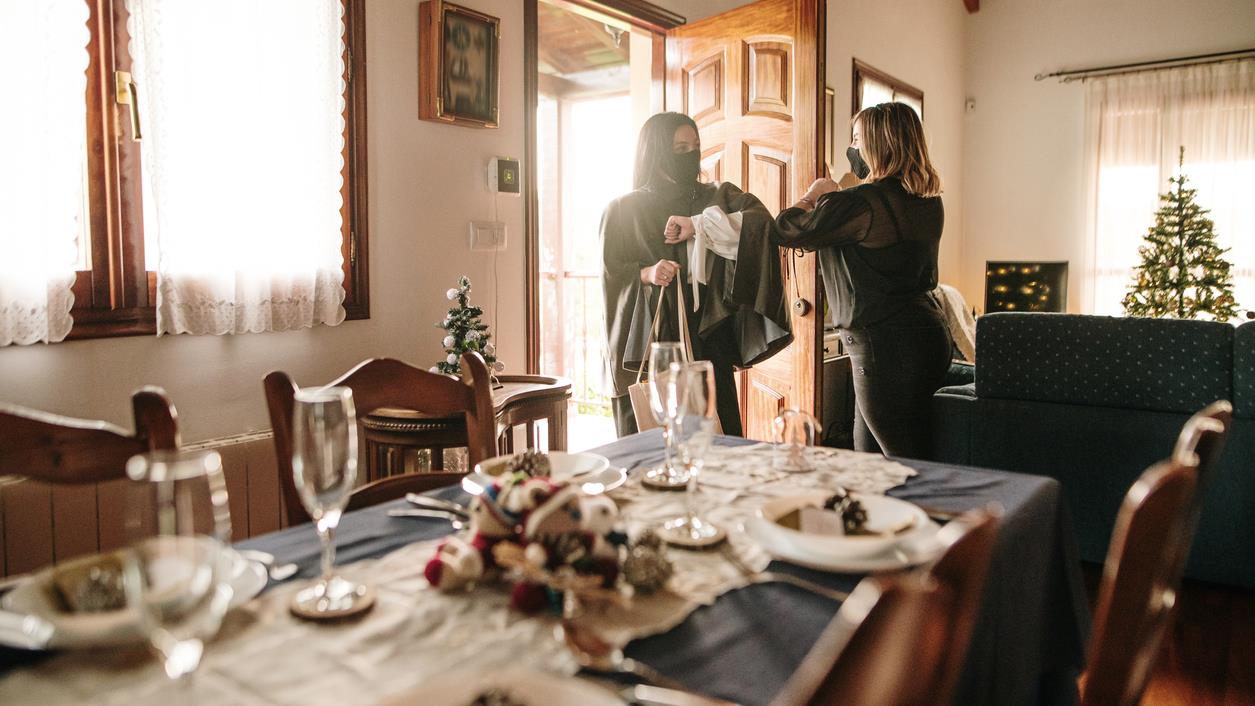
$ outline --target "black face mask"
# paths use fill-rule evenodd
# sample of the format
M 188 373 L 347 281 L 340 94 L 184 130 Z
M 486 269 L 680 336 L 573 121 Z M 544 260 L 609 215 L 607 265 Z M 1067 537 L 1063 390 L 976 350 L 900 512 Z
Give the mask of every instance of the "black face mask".
M 700 154 L 697 149 L 682 153 L 672 153 L 663 160 L 662 167 L 663 172 L 677 185 L 690 185 L 696 182 L 700 171 Z
M 858 148 L 851 146 L 846 150 L 846 155 L 854 175 L 860 179 L 866 179 L 871 171 L 870 167 L 862 158 Z

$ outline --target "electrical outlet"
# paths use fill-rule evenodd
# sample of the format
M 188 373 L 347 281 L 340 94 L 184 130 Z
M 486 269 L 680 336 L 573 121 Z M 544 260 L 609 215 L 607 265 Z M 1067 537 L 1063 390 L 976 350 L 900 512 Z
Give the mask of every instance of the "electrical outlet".
M 469 228 L 469 244 L 472 251 L 505 250 L 507 239 L 506 223 L 499 221 L 471 221 Z

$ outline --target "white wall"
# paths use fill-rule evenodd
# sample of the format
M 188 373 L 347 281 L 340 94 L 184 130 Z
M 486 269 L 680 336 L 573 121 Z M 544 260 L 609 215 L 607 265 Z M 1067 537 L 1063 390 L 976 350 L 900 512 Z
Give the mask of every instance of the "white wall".
M 1083 163 L 1084 137 L 1084 86 L 1080 83 L 1063 84 L 1053 80 L 1033 81 L 1035 73 L 1124 63 L 1250 47 L 1255 36 L 1255 0 L 982 0 L 980 11 L 966 21 L 967 94 L 975 99 L 975 111 L 965 119 L 963 289 L 971 303 L 982 305 L 985 260 L 1070 260 L 1069 311 L 1083 311 L 1083 264 L 1086 259 Z
M 490 254 L 470 252 L 467 246 L 467 221 L 492 217 L 492 201 L 484 186 L 484 168 L 492 155 L 522 156 L 524 140 L 522 113 L 522 4 L 516 0 L 459 0 L 463 4 L 503 18 L 500 129 L 484 131 L 417 120 L 417 0 L 367 0 L 371 319 L 293 332 L 231 336 L 147 336 L 0 348 L 0 400 L 56 412 L 109 420 L 130 428 L 129 394 L 142 383 L 164 386 L 179 409 L 185 441 L 269 427 L 260 381 L 269 370 L 285 369 L 300 383 L 323 383 L 367 356 L 393 356 L 427 367 L 441 356 L 440 331 L 433 326 L 449 306 L 443 294 L 463 272 L 472 278 L 474 300 L 491 310 L 493 277 Z M 501 197 L 499 216 L 507 223 L 510 243 L 497 262 L 500 308 L 495 332 L 507 371 L 525 372 L 525 316 L 522 200 Z

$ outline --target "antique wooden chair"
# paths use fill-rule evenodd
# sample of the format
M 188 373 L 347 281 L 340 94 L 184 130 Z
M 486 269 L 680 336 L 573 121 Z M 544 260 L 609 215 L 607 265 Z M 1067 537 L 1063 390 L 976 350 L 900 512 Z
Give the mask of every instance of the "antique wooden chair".
M 948 616 L 947 641 L 949 646 L 944 656 L 932 694 L 936 703 L 950 703 L 965 665 L 971 640 L 983 600 L 988 572 L 998 534 L 1001 509 L 995 506 L 965 513 L 943 527 L 938 534 L 938 541 L 946 548 L 927 570 L 930 576 L 953 592 L 955 602 L 954 609 Z
M 483 358 L 476 353 L 466 353 L 461 358 L 462 380 L 418 369 L 395 359 L 371 359 L 363 362 L 326 386 L 349 387 L 353 392 L 355 410 L 359 418 L 383 407 L 410 409 L 435 416 L 466 415 L 468 465 L 471 466 L 496 454 L 496 429 L 491 392 L 491 377 Z M 305 523 L 310 519 L 300 501 L 292 472 L 292 417 L 297 386 L 284 372 L 272 372 L 263 380 L 272 427 L 287 524 Z M 463 473 L 434 472 L 402 474 L 369 483 L 355 490 L 348 504 L 350 510 L 402 497 L 409 492 L 422 492 L 457 482 Z
M 951 648 L 947 628 L 955 602 L 951 590 L 922 572 L 897 575 L 870 576 L 858 584 L 779 695 L 773 701 L 773 706 L 826 706 L 839 703 L 894 706 L 940 703 L 933 698 L 933 689 L 947 649 Z
M 1193 538 L 1198 510 L 1199 475 L 1217 459 L 1227 434 L 1231 411 L 1228 403 L 1216 403 L 1196 415 L 1186 424 L 1172 458 L 1149 468 L 1128 491 L 1116 520 L 1097 600 L 1088 668 L 1081 682 L 1083 705 L 1113 705 L 1138 704 L 1153 672 L 1163 637 L 1173 621 L 1177 592 Z
M 0 473 L 56 484 L 85 484 L 125 478 L 125 462 L 133 455 L 153 450 L 171 450 L 179 448 L 176 411 L 161 388 L 145 386 L 131 396 L 136 431 L 131 434 L 120 428 L 102 421 L 77 419 L 0 403 Z

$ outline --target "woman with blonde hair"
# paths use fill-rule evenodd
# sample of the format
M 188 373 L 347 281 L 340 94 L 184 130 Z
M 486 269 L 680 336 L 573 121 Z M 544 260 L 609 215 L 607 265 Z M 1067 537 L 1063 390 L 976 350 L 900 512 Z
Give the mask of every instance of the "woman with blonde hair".
M 940 180 L 929 158 L 920 120 L 911 107 L 897 101 L 866 108 L 853 118 L 852 144 L 847 153 L 854 174 L 866 182 L 845 190 L 829 178 L 817 180 L 797 203 L 779 214 L 773 242 L 780 246 L 818 252 L 830 314 L 852 359 L 856 405 L 854 442 L 856 450 L 881 451 L 887 455 L 920 458 L 929 453 L 931 396 L 941 385 L 949 363 L 952 344 L 943 313 L 929 294 L 938 284 L 938 248 L 944 222 Z

